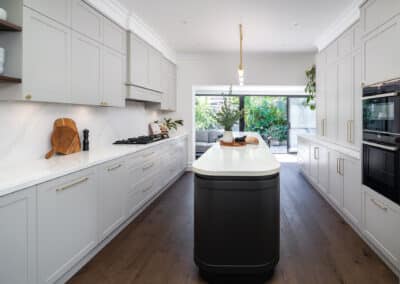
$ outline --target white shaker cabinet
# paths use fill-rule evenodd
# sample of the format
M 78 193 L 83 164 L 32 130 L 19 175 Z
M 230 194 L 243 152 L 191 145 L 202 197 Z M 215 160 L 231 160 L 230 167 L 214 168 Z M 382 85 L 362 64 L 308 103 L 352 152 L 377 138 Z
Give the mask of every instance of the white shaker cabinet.
M 342 157 L 343 188 L 343 210 L 352 223 L 358 227 L 362 226 L 361 225 L 362 219 L 362 197 L 361 186 L 362 182 L 361 171 L 361 164 L 360 160 L 357 160 L 346 157 Z
M 71 22 L 71 0 L 24 0 L 24 5 L 25 5 L 53 19 L 54 20 L 67 26 L 69 26 Z M 24 29 L 28 26 L 24 25 Z
M 101 166 L 99 170 L 99 218 L 100 222 L 99 234 L 100 240 L 104 239 L 122 223 L 125 217 L 124 202 L 127 190 L 127 171 L 124 162 L 120 160 L 107 163 Z
M 103 86 L 102 91 L 102 105 L 108 106 L 125 107 L 125 102 L 127 88 L 125 84 L 126 76 L 126 56 L 112 49 L 103 46 L 102 55 L 102 78 L 103 78 L 102 82 Z
M 62 103 L 71 103 L 70 92 L 70 76 L 71 54 L 71 30 L 60 24 L 28 8 L 24 8 L 24 15 L 23 60 L 23 98 L 27 100 Z
M 147 43 L 134 34 L 130 32 L 129 43 L 129 83 L 139 87 L 144 87 L 142 88 L 148 87 L 148 75 L 149 49 Z
M 327 66 L 326 73 L 326 84 L 325 82 L 326 90 L 326 135 L 329 139 L 333 140 L 337 140 L 338 128 L 338 63 L 334 63 Z
M 176 109 L 176 65 L 171 62 L 164 58 L 163 57 L 162 66 L 162 89 L 163 95 L 162 93 L 161 110 L 175 111 Z
M 330 199 L 339 209 L 342 208 L 343 200 L 343 164 L 341 155 L 337 152 L 330 150 L 329 153 L 329 182 L 328 195 Z
M 102 71 L 103 67 L 102 62 L 102 45 L 97 42 L 73 31 L 72 38 L 72 49 L 71 72 L 71 101 L 74 103 L 78 103 L 88 105 L 99 105 L 101 101 L 102 86 L 103 82 Z
M 328 149 L 322 146 L 318 146 L 318 154 L 317 152 L 318 158 L 318 180 L 320 189 L 325 193 L 329 192 L 328 191 L 329 185 L 329 154 Z
M 319 165 L 319 161 L 318 154 L 319 156 L 318 150 L 319 152 L 319 146 L 314 144 L 311 144 L 310 147 L 311 152 L 310 153 L 310 176 L 314 181 L 314 182 L 318 184 L 318 175 Z
M 104 17 L 103 18 L 103 41 L 104 45 L 120 53 L 125 55 L 127 51 L 127 41 L 126 43 L 127 36 L 127 32 L 122 28 L 116 24 Z
M 36 283 L 36 193 L 35 188 L 29 188 L 16 193 L 5 196 L 0 199 L 0 277 L 0 283 L 25 284 Z
M 364 76 L 363 80 L 366 85 L 368 85 L 400 77 L 400 52 L 399 54 L 400 46 L 400 16 L 398 16 L 368 35 L 363 40 L 363 48 L 364 68 L 363 72 Z
M 97 186 L 98 186 L 94 169 L 88 169 L 39 185 L 37 189 L 37 210 L 38 214 L 37 218 L 38 254 L 38 277 L 39 283 L 53 283 L 63 275 L 92 249 L 96 246 L 98 240 L 97 235 Z
M 364 3 L 361 8 L 362 29 L 364 34 L 369 33 L 374 30 L 388 21 L 396 15 L 400 13 L 400 2 L 397 0 L 369 0 Z
M 148 87 L 153 90 L 160 92 L 162 92 L 161 77 L 162 61 L 162 57 L 161 53 L 160 53 L 151 47 L 149 47 L 149 51 L 148 53 L 149 57 L 148 62 Z
M 299 141 L 298 158 L 300 165 L 301 169 L 306 173 L 309 174 L 310 168 L 310 158 L 311 160 L 310 151 L 310 146 L 309 142 L 299 137 L 300 138 Z
M 79 32 L 96 41 L 101 42 L 103 37 L 103 33 L 102 29 L 103 25 L 103 16 L 90 6 L 82 0 L 70 0 L 72 3 L 72 15 L 71 26 L 74 30 Z
M 317 107 L 316 109 L 317 129 L 317 133 L 321 136 L 326 136 L 326 105 L 325 82 L 326 82 L 325 78 L 326 74 L 326 56 L 325 51 L 321 51 L 317 56 L 316 61 L 317 61 L 316 66 L 316 103 Z
M 352 143 L 353 134 L 351 130 L 351 125 L 354 121 L 353 114 L 354 105 L 353 72 L 353 58 L 352 54 L 349 54 L 346 48 L 347 55 L 339 61 L 338 70 L 339 77 L 338 84 L 338 106 L 337 110 L 340 112 L 337 117 L 338 117 L 338 123 L 337 127 L 338 131 L 338 140 L 343 144 L 349 143 L 348 144 Z

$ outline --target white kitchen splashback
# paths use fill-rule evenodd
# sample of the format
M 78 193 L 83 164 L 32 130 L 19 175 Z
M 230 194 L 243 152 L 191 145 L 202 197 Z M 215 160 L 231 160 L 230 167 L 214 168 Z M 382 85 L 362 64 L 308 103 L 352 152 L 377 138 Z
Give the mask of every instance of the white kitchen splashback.
M 52 130 L 54 120 L 61 117 L 68 117 L 74 119 L 77 125 L 82 139 L 82 130 L 86 128 L 90 130 L 90 145 L 91 149 L 98 147 L 110 146 L 115 140 L 125 138 L 141 135 L 148 134 L 148 123 L 154 120 L 158 119 L 159 112 L 155 109 L 145 107 L 144 103 L 134 102 L 127 102 L 126 108 L 109 108 L 36 103 L 14 102 L 2 102 L 0 105 L 0 164 L 5 164 L 40 159 L 50 150 L 50 137 Z

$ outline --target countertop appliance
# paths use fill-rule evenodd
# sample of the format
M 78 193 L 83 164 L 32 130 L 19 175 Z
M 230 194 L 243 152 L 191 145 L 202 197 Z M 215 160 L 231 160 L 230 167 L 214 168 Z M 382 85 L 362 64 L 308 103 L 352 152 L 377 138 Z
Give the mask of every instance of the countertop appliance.
M 392 201 L 400 205 L 400 80 L 386 83 L 375 86 L 371 86 L 364 88 L 363 93 L 363 184 L 386 197 Z
M 112 144 L 116 145 L 124 145 L 143 144 L 148 144 L 156 142 L 161 140 L 166 139 L 166 138 L 161 135 L 151 135 L 147 136 L 142 136 L 125 139 L 121 140 L 118 140 Z

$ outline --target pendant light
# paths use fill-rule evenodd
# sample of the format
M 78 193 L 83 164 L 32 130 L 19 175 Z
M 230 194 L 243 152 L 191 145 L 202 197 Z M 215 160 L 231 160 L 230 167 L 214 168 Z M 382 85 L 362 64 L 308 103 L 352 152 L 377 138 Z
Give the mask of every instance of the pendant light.
M 243 33 L 242 24 L 239 25 L 240 39 L 240 63 L 238 69 L 238 71 L 239 85 L 242 86 L 244 85 L 244 76 L 243 59 Z

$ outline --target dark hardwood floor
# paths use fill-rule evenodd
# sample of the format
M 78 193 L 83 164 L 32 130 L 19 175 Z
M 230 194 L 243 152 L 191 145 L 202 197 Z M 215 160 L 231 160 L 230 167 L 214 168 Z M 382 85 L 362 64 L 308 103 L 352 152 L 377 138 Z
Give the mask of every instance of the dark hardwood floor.
M 359 284 L 375 283 L 398 283 L 397 278 L 376 255 L 305 180 L 300 173 L 296 164 L 282 164 L 281 179 L 281 258 L 274 275 L 267 283 L 349 283 Z M 193 174 L 187 173 L 178 181 L 121 233 L 76 275 L 68 283 L 124 283 L 155 284 L 206 283 L 199 278 L 193 259 Z

